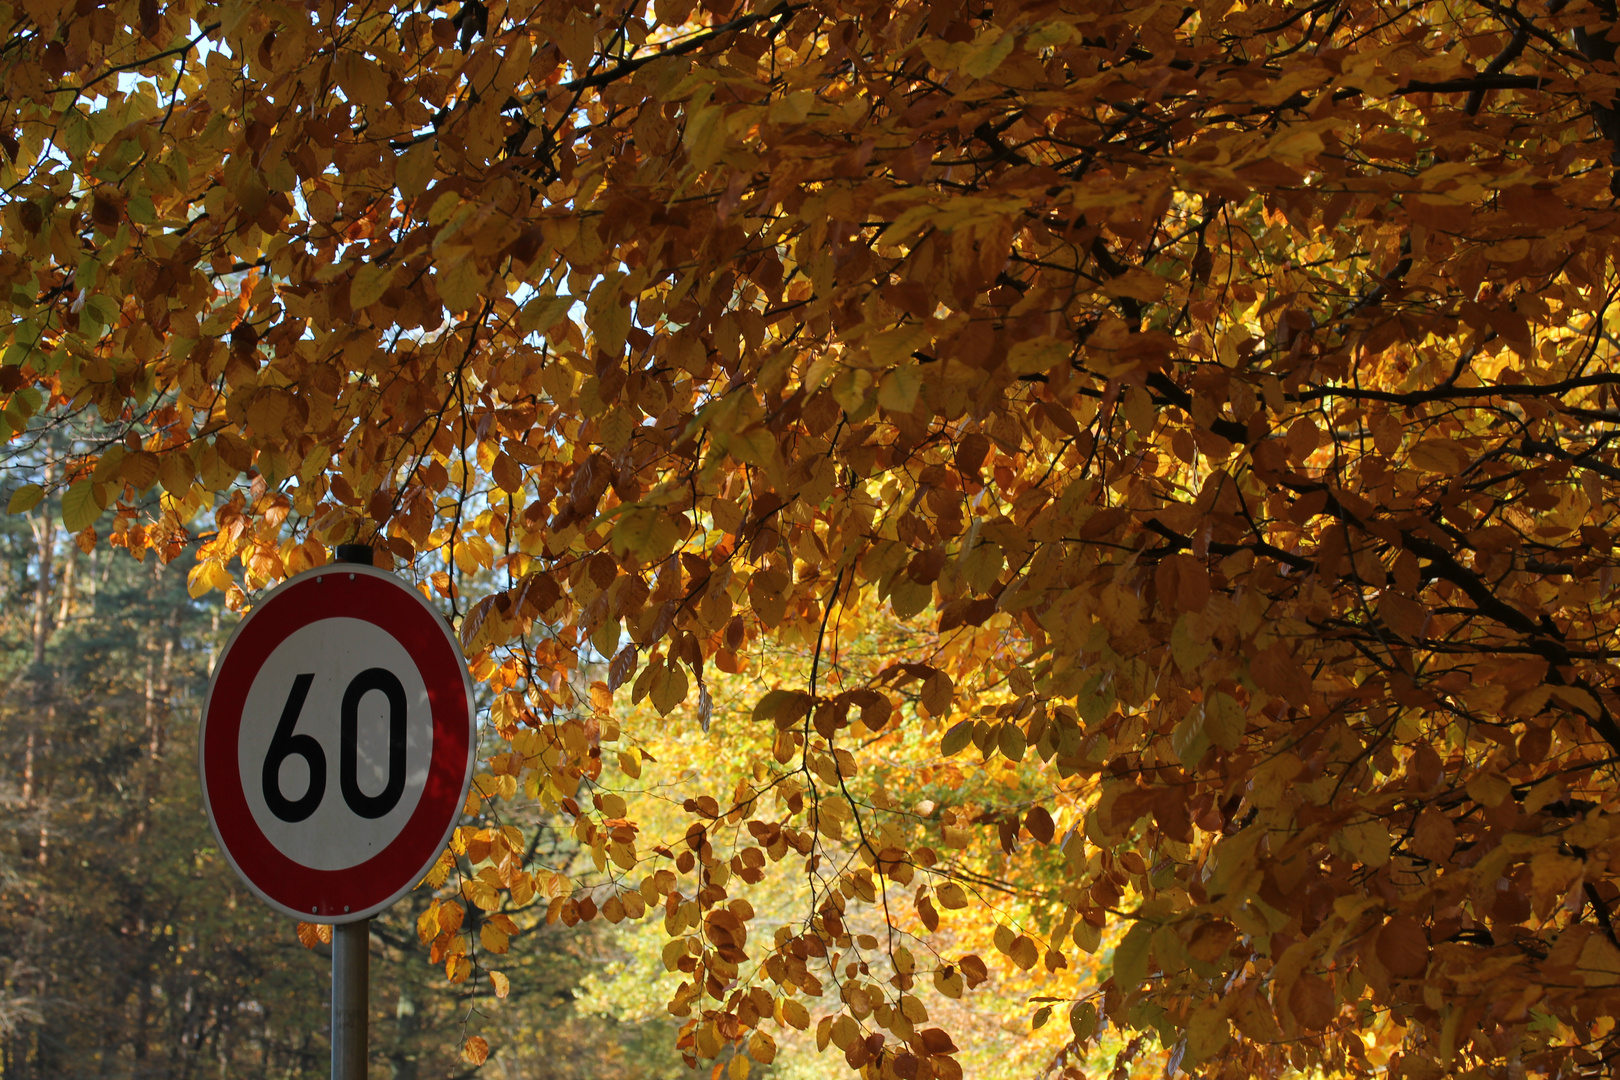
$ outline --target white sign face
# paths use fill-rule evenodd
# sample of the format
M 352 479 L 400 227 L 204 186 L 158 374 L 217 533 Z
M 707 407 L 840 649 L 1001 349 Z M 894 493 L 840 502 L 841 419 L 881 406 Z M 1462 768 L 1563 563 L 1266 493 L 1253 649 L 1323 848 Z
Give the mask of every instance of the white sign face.
M 238 756 L 248 806 L 265 837 L 293 862 L 317 870 L 342 870 L 361 864 L 385 848 L 410 818 L 425 787 L 432 747 L 432 714 L 425 685 L 415 665 L 397 640 L 377 626 L 356 618 L 327 618 L 294 632 L 269 655 L 248 692 L 238 739 Z
M 340 564 L 306 572 L 273 589 L 237 628 L 223 651 L 211 681 L 200 734 L 203 801 L 222 853 L 249 886 L 274 908 L 299 918 L 330 922 L 352 921 L 380 912 L 417 884 L 437 861 L 462 814 L 475 760 L 476 727 L 470 674 L 448 624 L 421 593 L 390 574 L 368 566 Z

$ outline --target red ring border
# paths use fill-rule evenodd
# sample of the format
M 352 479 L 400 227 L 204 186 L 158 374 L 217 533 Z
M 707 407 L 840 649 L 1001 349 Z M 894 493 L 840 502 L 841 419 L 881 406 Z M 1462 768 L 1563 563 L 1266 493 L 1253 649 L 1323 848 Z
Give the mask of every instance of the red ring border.
M 210 683 L 199 737 L 204 807 L 215 835 L 230 865 L 263 900 L 284 913 L 309 921 L 346 922 L 365 918 L 388 907 L 424 877 L 443 850 L 463 808 L 473 772 L 474 714 L 470 674 L 447 624 L 417 591 L 385 571 L 362 565 L 333 564 L 307 571 L 279 585 L 240 623 L 225 647 Z M 238 742 L 246 696 L 263 663 L 290 634 L 321 620 L 338 616 L 370 622 L 396 638 L 417 663 L 428 692 L 434 732 L 427 782 L 416 808 L 395 839 L 368 861 L 340 871 L 316 870 L 297 863 L 276 849 L 258 826 L 247 804 L 239 771 Z

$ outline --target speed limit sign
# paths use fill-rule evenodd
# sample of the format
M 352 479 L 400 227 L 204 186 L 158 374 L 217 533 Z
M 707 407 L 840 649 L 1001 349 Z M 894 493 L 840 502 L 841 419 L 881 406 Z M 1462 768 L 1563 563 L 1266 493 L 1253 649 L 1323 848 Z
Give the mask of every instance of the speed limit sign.
M 473 770 L 476 728 L 470 675 L 449 626 L 420 593 L 388 573 L 365 564 L 332 564 L 300 574 L 274 589 L 233 632 L 210 682 L 200 739 L 203 796 L 209 819 L 225 857 L 253 890 L 272 907 L 309 921 L 340 923 L 363 919 L 387 907 L 415 885 L 438 859 L 462 810 Z

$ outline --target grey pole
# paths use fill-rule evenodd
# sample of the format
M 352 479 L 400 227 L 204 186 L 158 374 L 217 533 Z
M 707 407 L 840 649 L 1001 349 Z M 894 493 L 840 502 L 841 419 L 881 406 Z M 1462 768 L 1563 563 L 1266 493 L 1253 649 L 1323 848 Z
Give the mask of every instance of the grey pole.
M 366 1080 L 368 1067 L 369 937 L 370 918 L 333 926 L 333 952 L 331 1022 L 331 1080 Z M 339 545 L 335 561 L 373 565 L 373 549 L 363 545 Z
M 331 1080 L 366 1080 L 368 1056 L 369 918 L 333 926 L 332 1010 L 331 1021 Z

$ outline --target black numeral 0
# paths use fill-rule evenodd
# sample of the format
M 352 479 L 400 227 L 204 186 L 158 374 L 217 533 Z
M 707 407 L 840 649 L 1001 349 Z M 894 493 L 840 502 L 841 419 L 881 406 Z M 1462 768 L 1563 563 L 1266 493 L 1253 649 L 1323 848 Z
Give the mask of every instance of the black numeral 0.
M 326 760 L 319 742 L 309 734 L 293 734 L 314 675 L 300 673 L 295 679 L 269 747 L 262 769 L 262 784 L 265 801 L 270 810 L 277 818 L 290 823 L 303 821 L 313 814 L 324 796 L 326 780 Z M 291 756 L 303 757 L 308 767 L 309 783 L 306 792 L 296 800 L 289 800 L 280 789 L 279 774 L 281 765 Z
M 351 681 L 342 698 L 340 733 L 340 786 L 345 803 L 358 815 L 365 818 L 383 817 L 398 804 L 404 789 L 406 774 L 407 703 L 404 688 L 396 676 L 385 668 L 371 668 L 362 672 Z M 389 707 L 389 736 L 388 777 L 383 792 L 373 797 L 361 792 L 358 781 L 358 705 L 363 696 L 370 691 L 382 691 L 387 698 Z
M 383 817 L 397 805 L 403 794 L 406 775 L 407 702 L 403 686 L 393 673 L 384 668 L 370 668 L 357 675 L 347 686 L 341 703 L 339 782 L 344 801 L 355 814 L 368 819 Z M 297 674 L 274 733 L 262 769 L 262 789 L 267 806 L 278 819 L 294 824 L 312 816 L 324 797 L 326 784 L 326 760 L 320 743 L 310 734 L 293 734 L 314 676 L 310 674 Z M 388 779 L 381 794 L 368 796 L 358 786 L 358 705 L 366 693 L 380 690 L 388 699 L 389 715 Z M 291 756 L 303 757 L 309 769 L 309 786 L 297 800 L 288 799 L 281 790 L 279 775 L 282 764 Z

